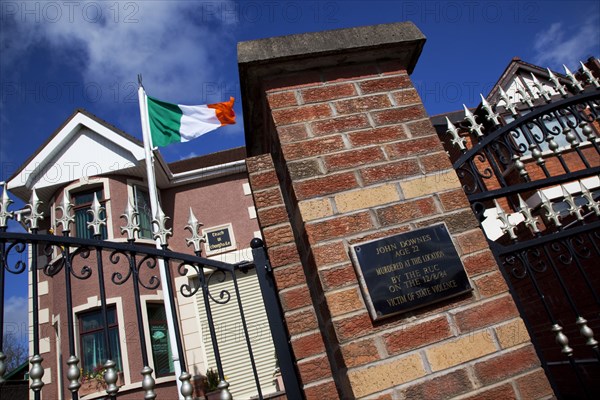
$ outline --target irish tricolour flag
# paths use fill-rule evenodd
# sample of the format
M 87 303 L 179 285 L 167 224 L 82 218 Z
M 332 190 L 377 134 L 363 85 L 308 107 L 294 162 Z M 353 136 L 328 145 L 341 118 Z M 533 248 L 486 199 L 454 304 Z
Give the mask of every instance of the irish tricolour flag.
M 228 102 L 205 105 L 198 105 L 192 106 L 172 104 L 147 96 L 147 106 L 150 131 L 153 145 L 161 147 L 176 142 L 186 142 L 225 125 L 235 124 L 235 114 L 233 110 L 234 99 L 232 96 Z

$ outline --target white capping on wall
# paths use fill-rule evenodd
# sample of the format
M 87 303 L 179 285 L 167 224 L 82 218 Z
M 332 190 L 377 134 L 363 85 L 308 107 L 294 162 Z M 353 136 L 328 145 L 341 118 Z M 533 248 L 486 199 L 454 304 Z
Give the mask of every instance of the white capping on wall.
M 242 184 L 243 190 L 244 195 L 251 195 L 252 192 L 251 191 L 249 183 L 248 184 L 247 182 Z
M 249 218 L 252 219 L 256 219 L 257 217 L 256 208 L 253 206 L 249 206 L 251 207 L 248 207 Z
M 48 281 L 42 281 L 38 283 L 38 295 L 40 296 L 48 294 L 49 291 L 48 286 Z

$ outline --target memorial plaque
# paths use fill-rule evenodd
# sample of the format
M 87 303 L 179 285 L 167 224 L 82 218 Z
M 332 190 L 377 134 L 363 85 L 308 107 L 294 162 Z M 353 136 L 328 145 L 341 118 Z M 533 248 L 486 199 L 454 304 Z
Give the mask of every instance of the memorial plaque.
M 232 235 L 230 231 L 231 227 L 226 225 L 225 227 L 213 228 L 204 230 L 206 237 L 208 249 L 207 248 L 207 253 L 212 253 L 229 249 L 233 247 L 232 240 Z
M 437 302 L 472 290 L 460 259 L 445 225 L 441 224 L 351 246 L 364 292 L 368 297 L 367 302 L 372 318 L 376 320 Z

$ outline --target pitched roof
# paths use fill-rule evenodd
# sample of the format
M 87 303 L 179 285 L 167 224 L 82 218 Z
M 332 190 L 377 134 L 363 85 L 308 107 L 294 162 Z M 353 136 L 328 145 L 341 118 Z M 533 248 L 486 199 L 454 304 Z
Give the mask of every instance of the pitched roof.
M 495 102 L 500 86 L 505 90 L 510 84 L 512 79 L 515 75 L 519 75 L 519 72 L 532 73 L 538 77 L 548 77 L 547 69 L 524 61 L 517 57 L 513 57 L 495 84 L 486 96 L 486 100 Z M 566 84 L 567 80 L 565 75 L 556 71 L 552 71 L 555 76 L 560 80 L 563 80 Z
M 60 186 L 86 176 L 97 176 L 118 173 L 123 173 L 143 179 L 146 175 L 144 146 L 143 142 L 91 113 L 83 109 L 76 109 L 19 168 L 8 180 L 7 189 L 25 201 L 30 197 L 32 189 L 35 188 L 40 199 L 47 201 Z M 166 163 L 159 151 L 154 151 L 156 181 L 159 188 L 182 185 L 201 180 L 206 180 L 238 173 L 245 170 L 246 151 L 244 147 L 240 147 L 170 163 Z
M 169 163 L 168 166 L 172 173 L 176 174 L 179 173 L 217 165 L 220 165 L 236 161 L 243 160 L 246 158 L 246 147 L 238 147 L 218 152 Z
M 77 114 L 82 114 L 116 133 L 124 138 L 133 142 L 138 145 L 143 147 L 143 142 L 131 135 L 100 118 L 88 111 L 82 108 L 76 108 L 70 116 L 66 118 L 64 122 L 32 153 L 13 174 L 7 181 L 10 181 L 14 178 L 39 154 L 41 150 L 45 148 Z
M 33 188 L 37 190 L 39 198 L 45 201 L 53 194 L 57 187 L 85 176 L 96 176 L 121 170 L 135 168 L 140 169 L 139 174 L 144 170 L 139 168 L 144 158 L 144 147 L 141 141 L 117 128 L 100 118 L 83 109 L 76 109 L 33 153 L 8 180 L 7 188 L 16 195 L 22 199 L 28 198 Z M 90 146 L 99 145 L 91 153 Z

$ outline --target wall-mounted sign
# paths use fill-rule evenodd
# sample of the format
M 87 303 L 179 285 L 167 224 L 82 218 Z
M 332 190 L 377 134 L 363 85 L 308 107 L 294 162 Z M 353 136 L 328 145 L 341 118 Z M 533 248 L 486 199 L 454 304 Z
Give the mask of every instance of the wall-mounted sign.
M 472 290 L 462 264 L 445 225 L 441 224 L 352 246 L 353 255 L 366 299 L 372 319 L 379 319 L 431 304 Z
M 208 255 L 236 249 L 235 241 L 231 224 L 221 226 L 203 229 L 203 233 L 206 239 L 205 247 L 207 256 Z

